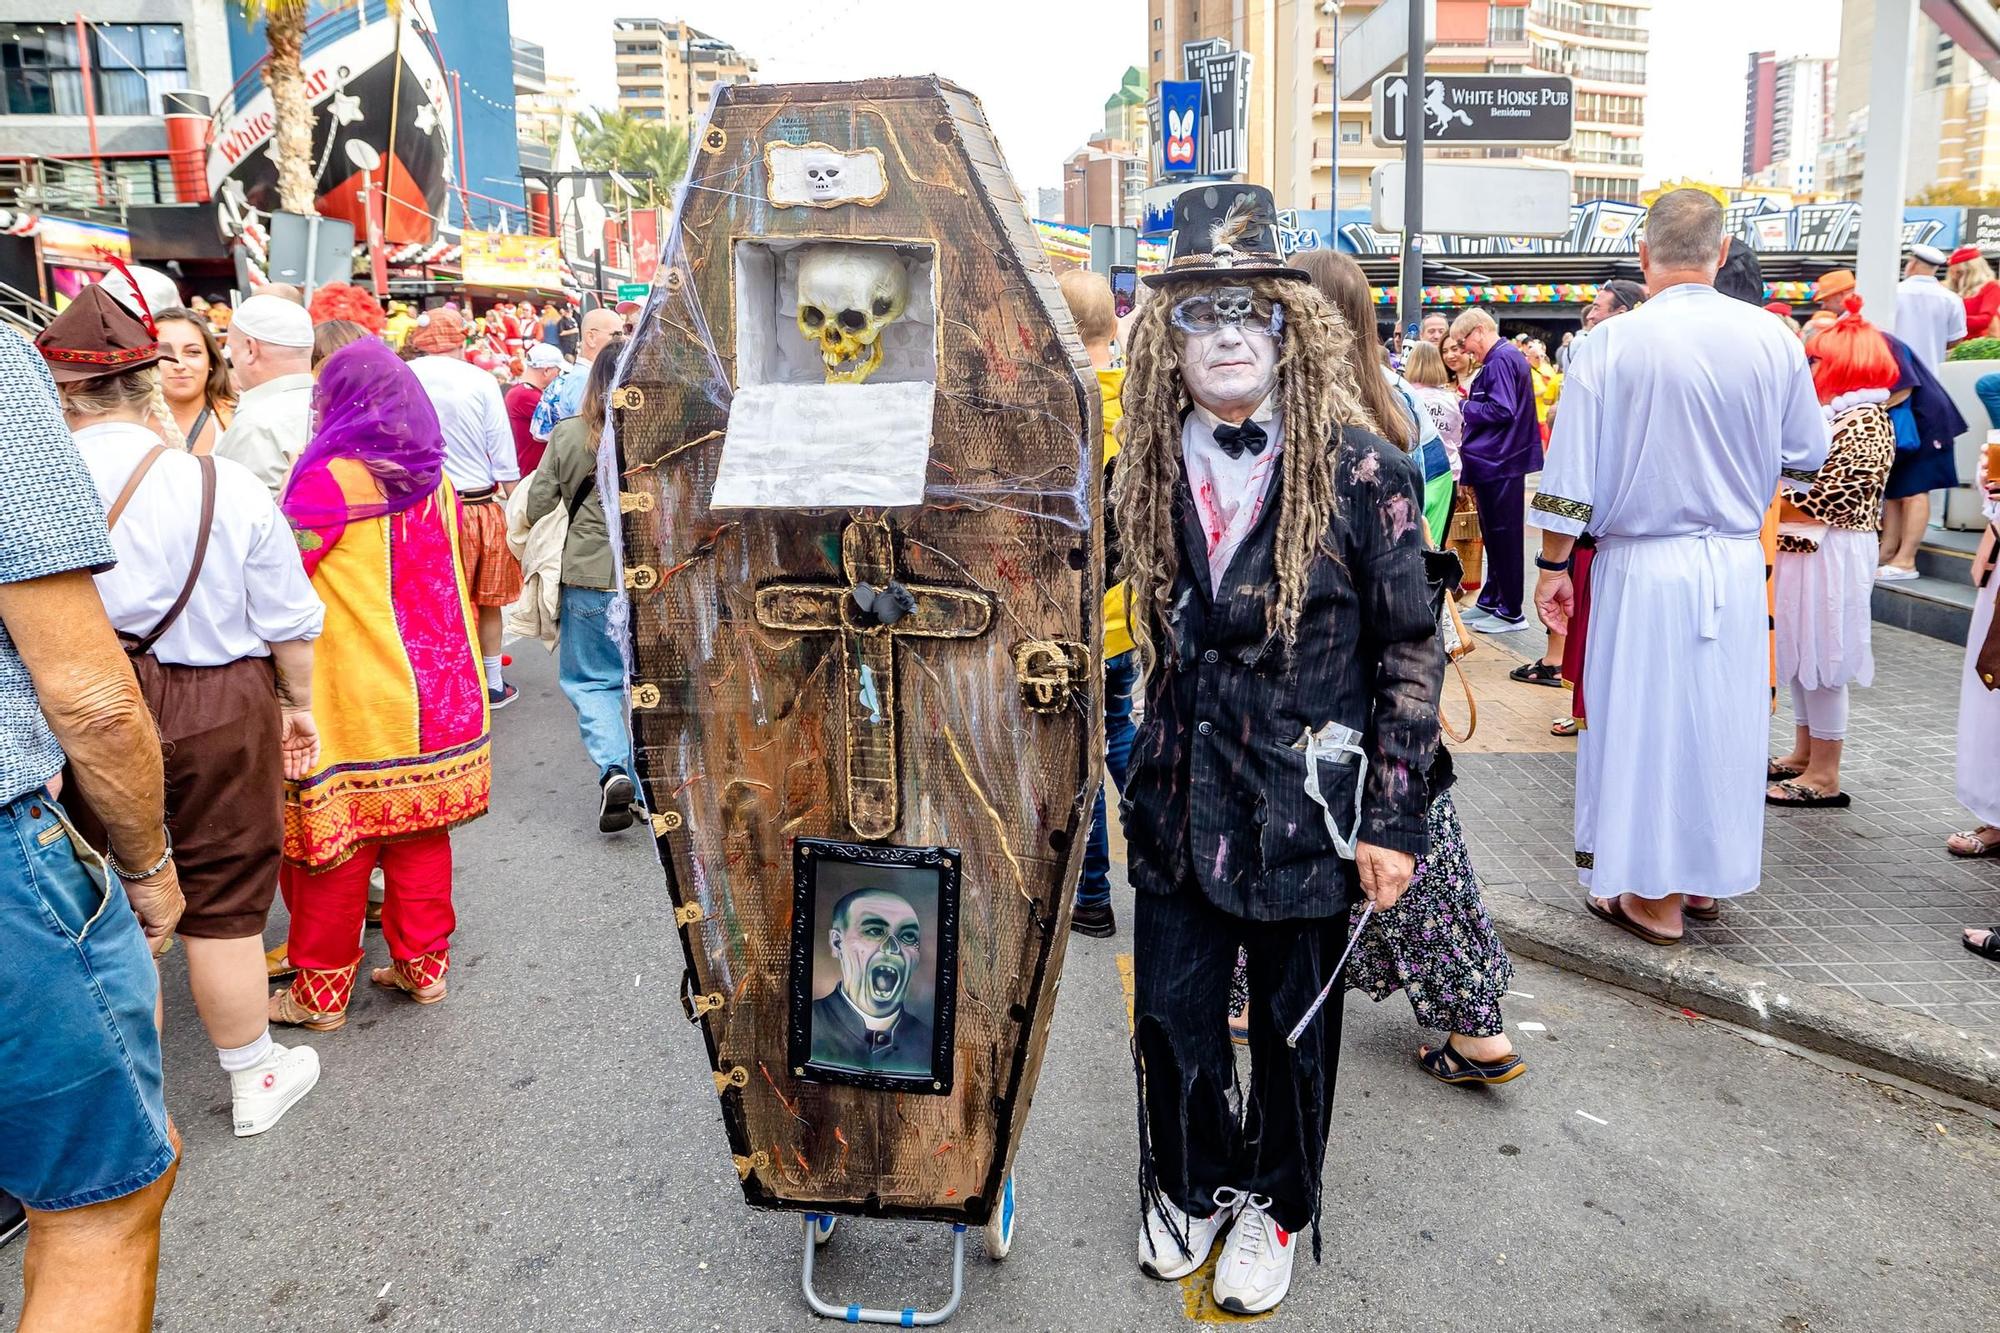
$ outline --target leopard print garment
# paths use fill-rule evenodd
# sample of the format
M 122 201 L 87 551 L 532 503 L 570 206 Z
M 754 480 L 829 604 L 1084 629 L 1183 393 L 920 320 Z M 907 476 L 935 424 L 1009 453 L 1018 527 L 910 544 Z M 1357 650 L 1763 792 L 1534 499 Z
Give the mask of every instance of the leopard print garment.
M 1845 530 L 1873 532 L 1880 528 L 1883 491 L 1896 452 L 1893 427 L 1883 406 L 1868 403 L 1843 413 L 1833 421 L 1833 436 L 1827 459 L 1810 491 L 1796 500 L 1797 507 L 1812 519 Z M 1781 552 L 1806 553 L 1817 550 L 1817 541 L 1781 533 L 1778 548 Z

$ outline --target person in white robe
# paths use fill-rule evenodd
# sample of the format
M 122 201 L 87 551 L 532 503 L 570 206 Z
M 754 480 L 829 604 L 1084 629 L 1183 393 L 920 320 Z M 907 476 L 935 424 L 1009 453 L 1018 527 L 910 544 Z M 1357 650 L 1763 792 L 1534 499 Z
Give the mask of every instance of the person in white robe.
M 1830 436 L 1799 341 L 1762 310 L 1715 292 L 1712 281 L 1726 251 L 1721 206 L 1704 192 L 1682 189 L 1665 194 L 1650 210 L 1640 254 L 1651 296 L 1639 310 L 1599 327 L 1574 355 L 1547 467 L 1531 515 L 1544 536 L 1536 605 L 1550 630 L 1566 630 L 1576 600 L 1567 567 L 1576 537 L 1594 536 L 1582 686 L 1589 720 L 1579 738 L 1575 830 L 1577 866 L 1592 912 L 1654 944 L 1671 944 L 1683 935 L 1683 895 L 1697 895 L 1700 915 L 1715 909 L 1707 900 L 1750 893 L 1760 880 L 1770 676 L 1761 526 L 1781 482 L 1803 491 L 1824 461 Z
M 1989 476 L 1982 456 L 1981 479 L 1985 495 L 1984 512 L 1987 522 L 1971 570 L 1979 589 L 1967 637 L 1957 729 L 1956 785 L 1959 802 L 1982 822 L 1973 829 L 1951 834 L 1946 847 L 1955 857 L 1970 858 L 2000 855 L 2000 692 L 1981 678 L 1978 661 L 1994 627 L 1996 590 L 2000 590 L 2000 580 L 1992 577 L 1996 554 L 1996 523 L 2000 523 L 2000 477 Z M 2000 924 L 1963 928 L 1961 941 L 1968 950 L 2000 962 Z

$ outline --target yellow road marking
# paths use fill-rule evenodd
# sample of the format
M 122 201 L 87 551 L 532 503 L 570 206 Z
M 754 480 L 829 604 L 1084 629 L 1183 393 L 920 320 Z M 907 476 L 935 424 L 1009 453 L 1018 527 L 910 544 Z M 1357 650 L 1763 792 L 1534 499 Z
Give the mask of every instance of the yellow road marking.
M 1230 1324 L 1256 1322 L 1271 1318 L 1277 1312 L 1271 1311 L 1255 1315 L 1238 1315 L 1223 1309 L 1216 1304 L 1212 1294 L 1216 1255 L 1212 1255 L 1197 1272 L 1180 1280 L 1179 1284 L 1185 1316 L 1191 1321 L 1216 1324 Z M 1130 954 L 1116 954 L 1115 962 L 1123 994 L 1129 1034 L 1134 1026 L 1135 1014 L 1133 960 Z

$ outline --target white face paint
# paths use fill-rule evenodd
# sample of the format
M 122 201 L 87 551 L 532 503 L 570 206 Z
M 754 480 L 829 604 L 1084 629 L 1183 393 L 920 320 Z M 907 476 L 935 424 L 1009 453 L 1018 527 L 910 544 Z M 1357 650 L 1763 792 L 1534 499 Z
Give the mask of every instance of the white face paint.
M 1237 324 L 1225 324 L 1212 334 L 1181 334 L 1181 371 L 1183 380 L 1194 402 L 1219 417 L 1232 422 L 1242 422 L 1274 391 L 1277 375 L 1278 339 L 1245 331 Z

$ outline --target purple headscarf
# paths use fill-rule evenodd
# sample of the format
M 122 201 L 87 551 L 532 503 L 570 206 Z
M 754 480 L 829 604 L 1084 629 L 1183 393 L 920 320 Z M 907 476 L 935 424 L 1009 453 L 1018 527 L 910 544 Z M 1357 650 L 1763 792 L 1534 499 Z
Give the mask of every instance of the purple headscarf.
M 339 349 L 323 364 L 313 395 L 314 435 L 295 464 L 279 507 L 297 527 L 326 527 L 400 512 L 431 496 L 440 482 L 445 445 L 438 417 L 421 383 L 392 350 L 370 337 Z M 324 497 L 338 492 L 321 481 L 330 461 L 349 457 L 363 462 L 381 486 L 380 499 L 328 502 Z

